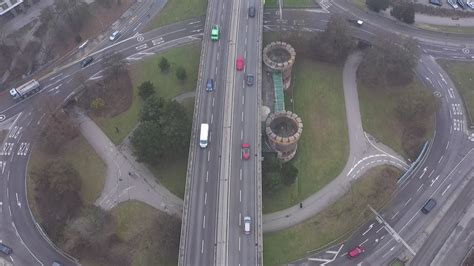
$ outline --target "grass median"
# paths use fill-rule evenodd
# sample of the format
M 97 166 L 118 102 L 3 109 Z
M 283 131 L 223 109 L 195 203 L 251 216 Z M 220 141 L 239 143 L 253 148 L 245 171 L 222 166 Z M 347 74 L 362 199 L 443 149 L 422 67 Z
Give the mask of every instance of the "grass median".
M 473 35 L 474 33 L 474 27 L 454 26 L 449 26 L 437 25 L 429 24 L 417 23 L 416 26 L 422 29 L 439 32 L 450 33 L 464 34 L 469 35 Z
M 314 217 L 294 227 L 274 233 L 264 234 L 264 265 L 282 265 L 306 256 L 307 252 L 321 248 L 337 240 L 341 241 L 346 236 L 365 222 L 372 214 L 366 205 L 370 204 L 374 208 L 378 209 L 388 202 L 396 188 L 396 183 L 401 171 L 391 167 L 377 167 L 370 170 L 357 180 L 353 182 L 351 190 L 333 204 Z
M 265 193 L 263 199 L 263 213 L 268 213 L 284 209 L 296 204 L 319 190 L 335 178 L 342 170 L 347 160 L 349 149 L 348 134 L 342 80 L 342 67 L 316 61 L 309 59 L 302 58 L 297 60 L 293 72 L 293 109 L 303 120 L 304 127 L 302 135 L 298 145 L 298 150 L 294 162 L 299 171 L 298 178 L 292 186 L 283 186 L 279 189 L 271 193 Z
M 150 30 L 158 27 L 188 19 L 192 18 L 206 15 L 207 6 L 208 0 L 168 0 L 165 6 L 159 13 L 148 25 L 146 30 Z
M 157 56 L 150 57 L 130 66 L 129 70 L 133 87 L 133 99 L 130 108 L 124 112 L 114 117 L 100 117 L 94 119 L 104 132 L 111 140 L 116 145 L 120 144 L 126 136 L 128 136 L 138 123 L 139 115 L 143 102 L 139 96 L 137 87 L 144 81 L 151 81 L 157 89 L 156 93 L 160 96 L 169 99 L 186 92 L 195 90 L 199 65 L 200 51 L 200 44 L 194 43 L 189 45 L 172 49 Z M 166 73 L 161 72 L 158 65 L 162 57 L 167 58 L 171 65 L 170 70 Z M 175 71 L 178 66 L 183 66 L 187 74 L 187 78 L 183 81 L 179 81 L 176 77 Z
M 408 139 L 404 133 L 407 128 L 411 126 L 404 122 L 398 118 L 397 107 L 401 99 L 408 96 L 417 90 L 423 90 L 428 94 L 432 94 L 416 79 L 407 85 L 399 87 L 381 86 L 376 88 L 372 88 L 365 86 L 358 82 L 358 88 L 359 100 L 363 126 L 364 130 L 389 147 L 406 158 L 411 158 L 404 146 L 404 142 L 411 141 L 417 141 L 419 148 L 427 139 L 431 138 L 434 130 L 434 117 L 421 117 L 416 121 L 411 121 L 411 125 L 415 125 L 423 130 L 425 133 L 416 140 Z
M 468 110 L 470 122 L 471 126 L 474 126 L 474 74 L 474 64 L 465 62 L 454 61 L 440 60 L 439 62 L 450 76 L 456 86 L 457 91 L 461 94 L 466 108 Z

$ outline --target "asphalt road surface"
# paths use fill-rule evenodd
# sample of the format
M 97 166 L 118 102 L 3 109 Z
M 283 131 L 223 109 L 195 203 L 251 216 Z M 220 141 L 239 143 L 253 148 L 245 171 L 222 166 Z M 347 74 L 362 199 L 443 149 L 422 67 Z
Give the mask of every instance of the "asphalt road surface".
M 39 232 L 26 203 L 25 171 L 33 137 L 44 116 L 48 104 L 58 104 L 71 94 L 75 86 L 74 78 L 81 75 L 87 79 L 99 79 L 102 67 L 100 62 L 102 56 L 111 51 L 120 51 L 131 62 L 170 47 L 198 40 L 202 34 L 203 19 L 194 19 L 165 27 L 132 37 L 125 36 L 112 46 L 94 51 L 94 63 L 82 70 L 77 61 L 60 68 L 40 81 L 43 88 L 41 92 L 18 103 L 13 102 L 4 92 L 0 98 L 1 114 L 7 119 L 19 118 L 2 147 L 2 181 L 6 185 L 2 191 L 2 210 L 0 218 L 5 226 L 0 227 L 5 237 L 1 241 L 12 246 L 15 251 L 11 260 L 20 265 L 48 264 L 54 260 L 68 261 Z M 422 49 L 426 54 L 418 72 L 442 94 L 441 108 L 437 115 L 437 130 L 427 158 L 399 192 L 393 204 L 384 214 L 395 228 L 401 232 L 403 238 L 409 239 L 416 236 L 429 219 L 418 212 L 428 197 L 436 197 L 440 206 L 461 181 L 468 169 L 462 162 L 468 161 L 470 143 L 467 139 L 462 104 L 449 78 L 440 70 L 430 56 L 470 60 L 472 39 L 416 30 L 391 22 L 379 22 L 377 17 L 362 16 L 365 20 L 376 21 L 355 32 L 358 37 L 371 40 L 380 30 L 392 30 L 417 35 Z M 208 51 L 208 56 L 203 59 L 200 85 L 202 89 L 208 77 L 215 77 L 215 92 L 208 93 L 201 90 L 198 94 L 197 117 L 196 123 L 207 122 L 211 124 L 211 143 L 207 149 L 197 150 L 194 160 L 193 176 L 200 176 L 193 179 L 189 213 L 192 221 L 188 244 L 198 248 L 186 255 L 197 260 L 189 260 L 186 264 L 196 263 L 200 265 L 212 264 L 214 249 L 216 214 L 220 138 L 218 129 L 222 127 L 222 102 L 224 94 L 220 87 L 225 81 L 228 62 L 226 42 L 229 12 L 223 0 L 215 4 L 209 25 L 221 24 L 221 38 L 219 42 L 211 43 L 208 33 L 204 37 L 203 45 Z M 246 16 L 245 8 L 250 3 L 243 0 L 239 19 L 245 27 L 239 24 L 236 48 L 238 54 L 246 57 L 246 70 L 236 74 L 233 127 L 238 127 L 233 132 L 232 155 L 235 160 L 240 157 L 240 145 L 242 141 L 248 142 L 255 148 L 255 129 L 250 116 L 257 106 L 253 88 L 243 88 L 243 72 L 253 72 L 259 66 L 258 62 L 253 64 L 252 54 L 255 48 L 256 33 L 251 33 L 252 24 Z M 232 173 L 237 175 L 231 180 L 230 213 L 229 236 L 240 237 L 240 241 L 229 242 L 229 253 L 240 248 L 242 255 L 233 254 L 230 258 L 233 262 L 245 264 L 256 260 L 248 255 L 253 253 L 256 229 L 250 236 L 244 236 L 237 214 L 258 216 L 252 210 L 255 204 L 254 193 L 250 187 L 253 183 L 251 173 L 255 168 L 256 162 L 253 157 L 250 161 L 232 164 Z M 373 260 L 392 256 L 401 251 L 401 247 L 388 238 L 376 235 L 384 230 L 370 225 L 351 240 L 359 244 L 372 236 L 366 243 L 375 241 L 377 248 Z M 307 17 L 312 19 L 304 25 L 296 24 L 284 25 L 276 20 L 276 15 L 265 14 L 265 25 L 267 30 L 309 28 L 312 32 L 324 29 L 328 14 L 313 12 L 311 16 L 305 13 L 294 13 L 293 23 Z M 244 118 L 239 122 L 239 112 Z M 351 245 L 341 251 L 342 255 Z M 240 168 L 243 172 L 240 182 Z M 291 15 L 284 19 L 291 20 Z M 435 209 L 431 215 L 436 215 Z M 370 227 L 369 231 L 362 235 Z

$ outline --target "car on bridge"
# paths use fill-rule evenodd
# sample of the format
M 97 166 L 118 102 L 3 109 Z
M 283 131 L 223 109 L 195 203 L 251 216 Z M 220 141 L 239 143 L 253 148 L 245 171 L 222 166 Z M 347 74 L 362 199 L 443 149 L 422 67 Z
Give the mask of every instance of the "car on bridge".
M 218 41 L 220 37 L 220 32 L 219 27 L 218 25 L 214 25 L 211 30 L 211 40 L 214 41 Z
M 249 216 L 245 216 L 244 219 L 244 233 L 246 234 L 250 234 L 251 228 L 251 217 Z
M 241 148 L 242 150 L 242 159 L 244 160 L 248 160 L 250 157 L 250 144 L 246 143 L 243 143 Z
M 246 82 L 247 86 L 252 86 L 254 83 L 254 76 L 251 74 L 247 74 L 246 77 Z
M 244 68 L 245 62 L 244 64 L 244 59 L 242 57 L 238 57 L 236 61 L 236 68 L 238 71 L 242 71 Z

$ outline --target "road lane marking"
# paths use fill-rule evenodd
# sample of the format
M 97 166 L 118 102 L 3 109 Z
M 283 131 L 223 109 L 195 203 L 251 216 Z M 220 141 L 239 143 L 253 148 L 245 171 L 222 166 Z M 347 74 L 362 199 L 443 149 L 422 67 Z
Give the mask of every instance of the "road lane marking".
M 442 193 L 441 195 L 444 196 L 444 195 L 451 186 L 451 185 L 450 183 Z
M 210 172 L 206 171 L 206 184 L 208 181 L 209 173 Z M 207 196 L 207 193 L 206 194 Z
M 423 177 L 427 170 L 427 168 L 426 166 L 423 170 L 423 171 L 419 178 L 420 179 Z
M 210 160 L 210 149 L 208 152 L 208 163 Z
M 22 208 L 21 207 L 21 202 L 20 202 L 18 197 L 18 193 L 16 193 L 16 198 L 18 207 Z
M 393 220 L 399 213 L 399 211 L 398 211 L 389 219 Z
M 368 229 L 364 232 L 362 234 L 363 236 L 367 233 L 372 229 L 374 224 L 373 223 L 369 225 Z
M 423 182 L 419 187 L 416 192 L 419 192 L 422 188 L 424 186 Z
M 238 244 L 238 248 L 240 252 L 241 250 L 241 238 L 239 235 Z
M 239 190 L 239 201 L 242 202 L 242 193 L 241 192 L 243 191 Z
M 204 205 L 208 204 L 207 203 L 207 191 L 205 194 L 204 201 Z
M 367 242 L 369 240 L 367 239 L 365 240 L 361 243 L 358 245 L 361 246 Z
M 411 202 L 412 198 L 410 198 L 405 202 L 404 206 L 406 206 L 410 203 L 408 202 Z
M 383 226 L 377 230 L 376 233 L 379 233 L 382 229 L 386 228 Z
M 242 167 L 240 170 L 240 180 L 242 180 Z
M 202 228 L 205 229 L 205 226 L 206 218 L 204 214 L 203 219 L 203 223 Z
M 202 240 L 201 245 L 201 254 L 203 254 L 204 242 L 204 240 Z

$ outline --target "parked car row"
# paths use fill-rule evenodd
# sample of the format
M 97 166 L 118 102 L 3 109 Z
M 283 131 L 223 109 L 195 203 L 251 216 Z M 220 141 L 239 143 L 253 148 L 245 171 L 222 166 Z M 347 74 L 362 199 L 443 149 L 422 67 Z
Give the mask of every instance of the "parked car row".
M 472 9 L 474 9 L 474 0 L 447 0 L 448 4 L 453 8 L 456 9 L 460 8 L 465 9 L 468 7 Z M 429 3 L 434 5 L 441 6 L 442 6 L 442 0 L 429 0 Z

